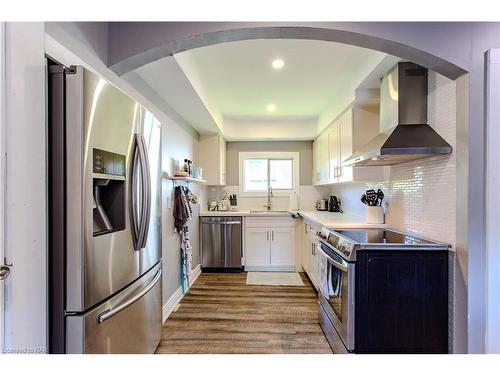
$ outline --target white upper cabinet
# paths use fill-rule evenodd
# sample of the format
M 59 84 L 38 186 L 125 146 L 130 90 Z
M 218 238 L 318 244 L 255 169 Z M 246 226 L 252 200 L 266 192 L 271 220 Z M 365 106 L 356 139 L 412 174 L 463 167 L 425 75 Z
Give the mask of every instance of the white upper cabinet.
M 326 184 L 329 183 L 330 174 L 329 161 L 329 144 L 328 134 L 325 132 L 317 138 L 314 142 L 313 147 L 314 159 L 314 163 L 313 184 L 316 185 Z
M 319 160 L 318 164 L 315 164 L 315 185 L 330 184 L 358 181 L 385 181 L 388 175 L 388 167 L 348 167 L 343 165 L 343 162 L 379 133 L 379 109 L 378 105 L 360 105 L 352 104 L 332 122 L 332 124 L 315 140 L 313 149 L 315 160 Z M 326 178 L 317 178 L 322 175 L 321 170 L 321 155 L 328 154 L 328 173 Z M 326 136 L 327 138 L 326 147 L 324 142 L 319 141 Z
M 327 183 L 333 183 L 338 182 L 338 171 L 340 164 L 340 132 L 339 125 L 340 124 L 336 123 L 326 132 L 328 136 L 328 144 L 329 166 L 329 174 Z
M 203 180 L 206 180 L 208 185 L 226 185 L 226 143 L 221 135 L 205 135 L 200 136 L 199 145 L 199 165 L 202 169 Z

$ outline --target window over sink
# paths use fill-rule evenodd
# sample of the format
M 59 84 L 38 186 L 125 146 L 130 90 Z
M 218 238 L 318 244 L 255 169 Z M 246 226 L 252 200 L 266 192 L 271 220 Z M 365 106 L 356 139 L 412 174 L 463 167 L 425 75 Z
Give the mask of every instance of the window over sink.
M 292 192 L 297 192 L 299 183 L 299 152 L 239 152 L 239 189 L 240 196 L 254 196 L 258 197 L 267 195 L 268 187 L 272 188 L 274 196 L 287 196 Z

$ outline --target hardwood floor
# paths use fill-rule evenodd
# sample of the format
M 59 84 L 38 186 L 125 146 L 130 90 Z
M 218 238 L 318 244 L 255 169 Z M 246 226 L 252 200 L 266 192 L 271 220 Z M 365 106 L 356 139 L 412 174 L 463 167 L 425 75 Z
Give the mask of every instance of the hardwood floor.
M 306 277 L 301 273 L 305 286 L 300 287 L 262 286 L 254 286 L 246 285 L 246 273 L 235 274 L 221 273 L 202 273 L 187 295 L 183 298 L 177 311 L 173 313 L 162 328 L 162 338 L 156 353 L 236 353 L 240 354 L 263 353 L 275 354 L 286 353 L 332 353 L 318 322 L 316 296 Z

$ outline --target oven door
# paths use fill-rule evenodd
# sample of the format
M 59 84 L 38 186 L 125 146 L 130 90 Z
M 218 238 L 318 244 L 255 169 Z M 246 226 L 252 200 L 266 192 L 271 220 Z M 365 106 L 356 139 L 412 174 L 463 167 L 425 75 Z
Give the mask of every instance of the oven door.
M 326 314 L 329 320 L 340 337 L 348 351 L 354 351 L 354 275 L 355 269 L 353 263 L 348 263 L 331 249 L 328 245 L 321 241 L 317 246 L 318 254 L 318 277 L 319 291 L 318 295 L 320 306 Z

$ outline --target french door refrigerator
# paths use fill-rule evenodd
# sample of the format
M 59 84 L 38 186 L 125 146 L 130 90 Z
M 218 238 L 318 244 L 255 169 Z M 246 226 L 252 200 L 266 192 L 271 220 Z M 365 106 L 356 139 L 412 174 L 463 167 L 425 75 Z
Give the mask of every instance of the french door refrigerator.
M 160 340 L 162 319 L 161 296 L 161 159 L 161 125 L 156 118 L 123 92 L 91 72 L 79 66 L 65 67 L 49 60 L 48 66 L 49 214 L 49 351 L 53 353 L 153 353 Z

